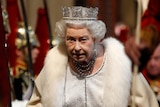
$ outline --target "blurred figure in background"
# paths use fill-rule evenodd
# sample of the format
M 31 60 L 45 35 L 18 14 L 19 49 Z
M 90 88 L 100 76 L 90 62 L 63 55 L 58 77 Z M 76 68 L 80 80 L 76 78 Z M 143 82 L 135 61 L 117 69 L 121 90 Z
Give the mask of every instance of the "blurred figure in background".
M 159 103 L 160 106 L 160 42 L 159 44 L 152 55 L 151 56 L 149 61 L 148 62 L 146 67 L 144 68 L 142 72 L 145 78 L 146 78 L 150 85 L 157 97 L 157 99 Z
M 149 82 L 149 78 L 150 78 L 152 74 L 152 78 L 153 76 L 153 71 L 154 73 L 154 77 L 155 75 L 159 75 L 158 72 L 158 64 L 159 60 L 158 55 L 156 52 L 157 50 L 158 52 L 158 48 L 155 48 L 158 46 L 159 48 L 160 38 L 160 1 L 158 0 L 149 0 L 148 8 L 147 9 L 144 13 L 142 17 L 141 24 L 140 41 L 140 42 L 138 45 L 136 42 L 136 37 L 134 36 L 130 36 L 124 44 L 125 44 L 125 48 L 126 52 L 131 59 L 132 59 L 133 63 L 139 65 L 139 71 L 141 74 L 141 70 L 146 79 L 148 80 L 149 84 L 150 85 L 152 84 Z M 149 71 L 147 74 L 146 70 Z M 138 82 L 135 84 L 139 84 Z M 145 68 L 143 67 L 148 66 Z M 140 97 L 139 93 L 138 94 Z M 156 68 L 157 70 L 155 70 Z M 153 89 L 152 91 L 154 91 Z M 155 53 L 154 51 L 155 50 Z M 155 80 L 155 77 L 154 78 Z
M 16 48 L 16 64 L 14 68 L 12 68 L 11 75 L 13 78 L 13 85 L 15 97 L 15 99 L 20 100 L 28 100 L 30 95 L 25 96 L 25 94 L 30 85 L 31 81 L 31 76 L 29 71 L 28 70 L 28 61 L 29 59 L 27 41 L 25 33 L 24 24 L 23 22 L 20 22 L 18 26 L 17 37 L 15 42 Z M 39 51 L 38 47 L 40 46 L 39 42 L 36 36 L 36 35 L 31 27 L 28 28 L 29 32 L 30 42 L 31 49 L 32 63 L 35 63 L 37 56 L 38 58 Z
M 146 32 L 151 32 L 147 34 L 148 33 L 143 33 L 143 37 L 142 35 L 143 40 L 142 40 L 143 42 L 140 42 L 140 45 L 136 44 L 135 40 L 135 36 L 133 36 L 129 37 L 125 43 L 125 48 L 126 52 L 131 59 L 132 59 L 135 64 L 140 64 L 140 56 L 142 56 L 140 50 L 142 50 L 148 46 L 144 44 L 144 41 L 145 39 L 150 45 L 150 43 L 154 43 L 153 39 L 156 40 L 160 40 L 160 34 L 159 36 L 158 34 L 159 38 L 153 36 L 156 36 L 157 35 L 156 32 L 160 33 L 160 10 L 159 12 L 160 8 L 160 1 L 158 0 L 149 0 L 148 8 L 147 9 L 144 13 L 142 17 L 141 24 L 141 29 L 145 31 Z M 148 37 L 149 35 L 153 37 L 152 40 L 150 39 L 152 38 Z M 158 30 L 154 32 L 155 29 Z M 152 33 L 154 34 L 151 34 Z M 155 46 L 154 47 L 155 49 Z
M 150 24 L 146 26 L 141 29 L 140 39 L 140 43 L 142 44 L 140 44 L 142 48 L 140 51 L 141 55 L 139 60 L 140 60 L 139 68 L 140 72 L 146 65 L 149 60 L 150 57 L 159 43 L 160 41 L 160 37 L 159 32 L 157 28 L 154 24 Z

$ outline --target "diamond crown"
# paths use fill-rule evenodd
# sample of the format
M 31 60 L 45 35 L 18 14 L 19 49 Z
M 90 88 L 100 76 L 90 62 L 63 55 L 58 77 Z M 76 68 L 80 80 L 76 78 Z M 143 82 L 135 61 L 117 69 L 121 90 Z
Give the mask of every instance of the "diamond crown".
M 62 11 L 63 19 L 66 20 L 96 20 L 97 18 L 98 12 L 98 8 L 97 7 L 93 8 L 92 7 L 88 8 L 79 6 L 75 6 L 71 7 L 62 7 Z

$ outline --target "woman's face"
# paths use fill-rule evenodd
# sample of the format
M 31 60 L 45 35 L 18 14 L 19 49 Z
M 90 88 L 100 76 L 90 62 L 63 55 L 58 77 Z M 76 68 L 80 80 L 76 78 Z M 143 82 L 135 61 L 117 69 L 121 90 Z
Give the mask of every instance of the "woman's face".
M 151 58 L 147 64 L 147 70 L 150 75 L 154 77 L 160 77 L 160 44 L 155 50 L 152 56 L 151 57 Z
M 92 56 L 94 51 L 94 40 L 91 34 L 88 30 L 89 29 L 82 27 L 84 28 L 74 28 L 68 27 L 66 30 L 65 41 L 67 50 L 70 58 L 76 61 L 81 62 L 85 62 L 83 61 L 87 62 Z

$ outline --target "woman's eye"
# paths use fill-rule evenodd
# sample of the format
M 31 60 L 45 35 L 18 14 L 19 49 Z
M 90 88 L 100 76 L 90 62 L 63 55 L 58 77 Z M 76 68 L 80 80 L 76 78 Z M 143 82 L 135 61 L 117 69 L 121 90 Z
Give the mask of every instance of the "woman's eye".
M 80 41 L 84 42 L 89 39 L 85 38 L 81 38 Z
M 66 40 L 71 42 L 76 40 L 73 38 L 66 38 L 68 39 Z

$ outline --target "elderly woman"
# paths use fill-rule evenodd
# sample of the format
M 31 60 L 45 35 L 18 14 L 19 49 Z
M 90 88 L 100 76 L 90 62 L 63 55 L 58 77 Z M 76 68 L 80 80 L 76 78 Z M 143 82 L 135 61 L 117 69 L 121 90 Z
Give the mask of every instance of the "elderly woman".
M 28 107 L 127 107 L 129 101 L 132 76 L 131 67 L 131 62 L 125 54 L 124 50 L 123 45 L 114 38 L 110 38 L 104 39 L 106 28 L 105 24 L 101 21 L 97 20 L 98 8 L 72 7 L 63 7 L 63 19 L 56 23 L 56 32 L 58 37 L 61 38 L 61 42 L 59 44 L 49 51 L 46 57 L 44 67 L 35 81 L 35 86 L 33 94 L 28 104 Z

